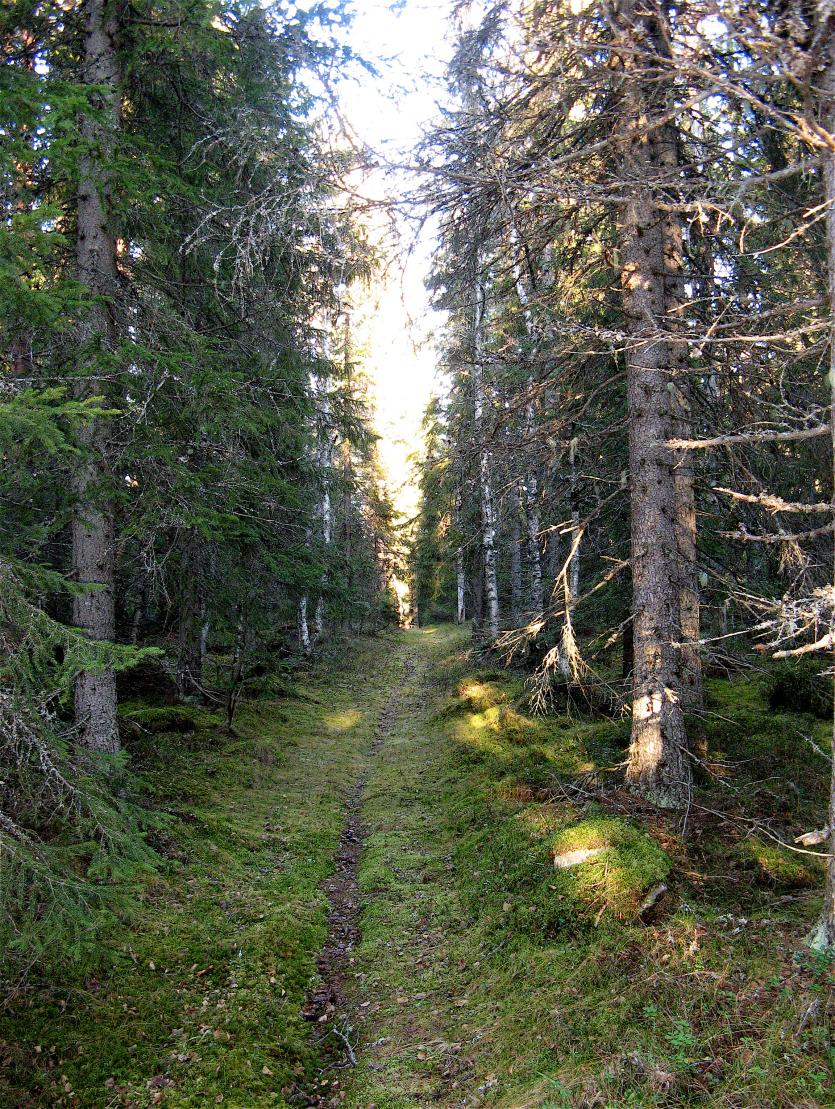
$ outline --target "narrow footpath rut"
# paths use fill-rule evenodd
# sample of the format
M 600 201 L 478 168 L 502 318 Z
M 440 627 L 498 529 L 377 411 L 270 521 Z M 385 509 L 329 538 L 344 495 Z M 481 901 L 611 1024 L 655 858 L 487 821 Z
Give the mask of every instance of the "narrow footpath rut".
M 345 820 L 335 858 L 335 872 L 321 885 L 330 905 L 326 940 L 317 958 L 320 982 L 307 998 L 303 1014 L 314 1026 L 313 1036 L 326 1062 L 313 1084 L 299 1094 L 299 1104 L 309 1106 L 332 1106 L 344 1104 L 345 1095 L 343 1073 L 357 1063 L 352 1027 L 346 1003 L 346 981 L 360 937 L 361 894 L 358 879 L 360 862 L 366 838 L 362 810 L 372 764 L 392 732 L 406 685 L 414 674 L 414 659 L 404 655 L 402 677 L 389 697 L 381 714 L 368 755 L 368 764 L 352 790 L 346 805 Z

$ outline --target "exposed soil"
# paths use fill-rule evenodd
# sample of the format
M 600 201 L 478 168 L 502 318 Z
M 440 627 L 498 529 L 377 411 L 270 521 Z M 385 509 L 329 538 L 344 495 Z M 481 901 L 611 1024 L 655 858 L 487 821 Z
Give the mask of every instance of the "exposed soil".
M 346 817 L 335 858 L 335 872 L 321 885 L 330 903 L 327 937 L 317 959 L 320 982 L 307 998 L 303 1011 L 304 1017 L 315 1025 L 314 1039 L 326 1061 L 315 1080 L 297 1094 L 298 1103 L 307 1106 L 333 1106 L 341 1104 L 344 1098 L 342 1072 L 356 1064 L 355 1045 L 346 1007 L 346 981 L 352 961 L 352 954 L 360 939 L 359 917 L 361 896 L 358 880 L 358 871 L 366 834 L 360 817 L 369 773 L 367 769 L 354 786 L 346 805 Z M 388 700 L 381 714 L 369 752 L 371 758 L 382 748 L 392 729 L 404 685 L 413 669 L 410 659 L 405 659 L 403 678 Z

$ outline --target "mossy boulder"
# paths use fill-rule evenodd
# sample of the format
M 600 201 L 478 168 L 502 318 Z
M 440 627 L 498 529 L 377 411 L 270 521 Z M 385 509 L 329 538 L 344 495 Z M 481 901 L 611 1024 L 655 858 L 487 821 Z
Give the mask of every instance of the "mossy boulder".
M 604 816 L 592 816 L 561 830 L 552 842 L 558 884 L 566 886 L 574 896 L 591 907 L 608 910 L 619 919 L 632 919 L 638 915 L 649 891 L 665 881 L 671 869 L 671 861 L 662 848 L 645 832 L 619 818 Z

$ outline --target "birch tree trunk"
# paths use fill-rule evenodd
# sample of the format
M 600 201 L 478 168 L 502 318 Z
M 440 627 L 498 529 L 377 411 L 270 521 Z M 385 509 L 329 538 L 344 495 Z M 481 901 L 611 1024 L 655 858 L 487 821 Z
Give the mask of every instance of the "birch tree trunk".
M 104 0 L 85 0 L 84 85 L 97 87 L 90 99 L 93 111 L 85 112 L 80 120 L 84 149 L 79 161 L 77 268 L 79 281 L 90 291 L 91 305 L 78 330 L 79 376 L 76 393 L 81 398 L 106 394 L 109 390 L 101 375 L 102 364 L 115 348 L 115 327 L 111 308 L 117 281 L 115 239 L 108 217 L 109 170 L 120 113 L 115 37 L 117 28 L 113 7 Z M 115 635 L 115 597 L 114 504 L 108 491 L 110 431 L 107 419 L 99 418 L 86 425 L 78 435 L 85 455 L 76 468 L 73 482 L 74 510 L 71 528 L 73 578 L 80 585 L 91 588 L 73 598 L 73 623 L 92 640 L 112 640 Z M 109 669 L 81 671 L 75 681 L 75 718 L 79 747 L 98 753 L 111 755 L 119 750 L 115 672 Z
M 534 619 L 542 614 L 544 606 L 542 559 L 540 543 L 539 482 L 535 462 L 530 465 L 524 481 L 527 552 L 530 614 Z M 533 348 L 539 344 L 539 332 L 534 319 L 530 294 L 521 263 L 518 236 L 511 227 L 511 248 L 513 252 L 514 279 L 517 295 L 525 323 L 527 337 Z M 528 443 L 534 442 L 536 415 L 534 392 L 534 378 L 530 376 L 527 383 L 528 391 L 525 409 L 525 437 Z
M 297 629 L 299 646 L 303 654 L 306 656 L 310 655 L 312 648 L 311 638 L 308 621 L 308 595 L 304 594 L 298 601 L 297 612 Z
M 522 622 L 522 584 L 521 533 L 521 504 L 518 485 L 512 481 L 509 493 L 510 507 L 510 546 L 511 624 L 515 627 L 519 627 Z
M 475 425 L 479 456 L 480 493 L 482 516 L 482 540 L 484 563 L 484 592 L 485 606 L 483 632 L 488 642 L 493 643 L 499 638 L 499 604 L 496 547 L 496 519 L 491 467 L 491 452 L 488 446 L 488 430 L 485 416 L 486 398 L 483 375 L 485 294 L 481 279 L 476 276 L 473 289 L 473 393 Z
M 461 626 L 466 620 L 466 572 L 463 546 L 459 544 L 456 548 L 455 555 L 456 589 L 456 623 Z M 463 500 L 460 470 L 461 464 L 458 459 L 459 475 L 456 488 L 455 503 L 455 525 L 460 536 L 464 533 Z
M 634 672 L 631 741 L 626 778 L 660 805 L 679 806 L 687 800 L 692 782 L 682 700 L 681 657 L 680 585 L 675 461 L 666 444 L 673 431 L 673 372 L 670 344 L 665 338 L 667 249 L 665 220 L 655 203 L 664 172 L 663 137 L 653 122 L 660 87 L 640 61 L 646 43 L 654 41 L 658 33 L 652 17 L 636 15 L 631 0 L 623 0 L 617 10 L 624 88 L 622 103 L 623 156 L 621 168 L 627 199 L 622 208 L 619 232 L 622 252 L 622 292 L 629 336 L 626 356 L 631 490 L 631 553 L 634 617 Z

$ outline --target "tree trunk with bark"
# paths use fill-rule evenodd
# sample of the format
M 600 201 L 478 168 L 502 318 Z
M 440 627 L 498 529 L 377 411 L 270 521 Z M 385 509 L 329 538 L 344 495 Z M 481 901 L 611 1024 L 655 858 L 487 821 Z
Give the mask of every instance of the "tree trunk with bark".
M 693 452 L 679 451 L 675 459 L 676 534 L 679 562 L 679 594 L 682 695 L 683 708 L 700 720 L 703 710 L 703 687 L 700 649 L 700 604 L 697 559 L 697 524 L 695 494 L 695 464 Z M 682 220 L 677 211 L 663 214 L 665 306 L 665 320 L 667 331 L 680 338 L 670 338 L 670 369 L 672 377 L 672 426 L 674 439 L 692 438 L 692 391 L 689 347 L 686 336 L 687 322 L 684 315 L 688 301 L 686 283 Z M 659 129 L 658 154 L 661 173 L 674 189 L 679 173 L 678 141 L 674 126 L 668 122 Z M 695 745 L 703 748 L 705 740 L 702 726 Z
M 820 122 L 830 142 L 824 153 L 824 172 L 826 211 L 826 245 L 829 311 L 830 320 L 829 337 L 830 428 L 832 455 L 832 511 L 835 518 L 835 150 L 831 144 L 835 136 L 835 47 L 832 42 L 833 27 L 835 16 L 827 5 L 819 3 L 820 21 L 817 29 L 818 35 L 824 45 L 826 66 L 822 74 Z M 829 852 L 827 863 L 823 905 L 820 919 L 811 939 L 812 946 L 819 949 L 835 947 L 835 701 L 834 697 L 831 743 L 832 762 L 831 767 L 828 821 L 829 835 L 826 845 Z M 835 544 L 833 548 L 832 587 L 835 594 Z M 835 687 L 835 671 L 832 682 Z M 835 622 L 835 613 L 830 618 Z
M 79 376 L 75 394 L 81 398 L 105 395 L 109 392 L 102 373 L 102 364 L 116 347 L 112 305 L 117 283 L 115 236 L 109 221 L 108 204 L 110 168 L 120 111 L 116 38 L 117 26 L 113 7 L 104 0 L 87 0 L 85 7 L 84 85 L 96 88 L 90 95 L 91 111 L 84 111 L 80 125 L 85 148 L 79 162 L 77 269 L 79 281 L 88 288 L 92 302 L 78 332 Z M 78 435 L 85 455 L 75 469 L 73 488 L 75 505 L 71 527 L 73 578 L 85 589 L 73 601 L 73 623 L 92 640 L 112 640 L 115 635 L 115 596 L 114 503 L 107 487 L 111 476 L 109 464 L 110 429 L 107 419 L 99 417 L 85 426 Z M 115 673 L 109 668 L 79 672 L 75 684 L 75 717 L 79 747 L 102 755 L 119 751 Z
M 205 653 L 206 600 L 202 553 L 199 534 L 192 528 L 186 541 L 182 571 L 182 597 L 179 626 L 176 683 L 179 696 L 182 700 L 201 699 L 203 694 L 203 668 Z
M 323 482 L 320 506 L 321 534 L 325 558 L 332 541 L 333 519 L 330 485 L 330 470 L 332 463 L 330 419 L 330 398 L 327 379 L 318 390 L 320 398 L 320 410 L 318 416 L 317 443 L 317 466 Z M 327 588 L 328 576 L 326 567 L 320 577 L 320 591 L 317 598 L 312 629 L 312 643 L 318 642 L 325 633 L 325 607 L 324 592 Z
M 491 461 L 491 453 L 488 446 L 488 431 L 486 417 L 486 394 L 483 377 L 485 294 L 482 282 L 477 278 L 474 283 L 473 296 L 473 389 L 474 417 L 479 455 L 479 471 L 482 520 L 482 544 L 484 560 L 484 596 L 485 608 L 482 632 L 489 643 L 494 643 L 498 639 L 500 617 L 496 549 L 496 520 Z
M 629 337 L 626 355 L 631 491 L 631 556 L 634 616 L 634 671 L 631 742 L 627 771 L 627 780 L 659 804 L 676 807 L 685 803 L 691 789 L 692 777 L 682 700 L 680 593 L 681 580 L 678 541 L 678 511 L 674 456 L 666 445 L 673 432 L 673 358 L 665 327 L 667 312 L 667 268 L 670 258 L 666 219 L 658 209 L 657 197 L 667 180 L 668 156 L 664 149 L 668 138 L 654 122 L 666 104 L 664 85 L 641 59 L 647 44 L 661 38 L 655 17 L 638 13 L 630 0 L 622 0 L 617 9 L 618 54 L 623 74 L 621 171 L 627 199 L 622 208 L 619 231 L 622 255 L 622 293 Z
M 457 608 L 456 606 L 456 623 L 460 625 L 466 621 L 466 584 L 463 549 L 459 546 L 456 550 L 455 560 L 456 574 Z
M 509 492 L 510 506 L 510 575 L 511 597 L 511 623 L 513 627 L 519 627 L 522 622 L 522 553 L 521 504 L 518 485 L 513 481 Z
M 535 619 L 542 614 L 544 607 L 542 564 L 540 540 L 539 484 L 536 462 L 530 464 L 524 482 L 524 488 L 530 616 Z M 527 339 L 533 351 L 539 346 L 540 332 L 535 320 L 531 303 L 531 295 L 522 265 L 520 244 L 515 229 L 511 227 L 511 248 L 513 252 L 514 279 L 517 295 L 524 320 Z M 536 409 L 533 377 L 529 375 L 527 383 L 528 390 L 525 408 L 525 438 L 529 444 L 534 442 L 536 427 Z

